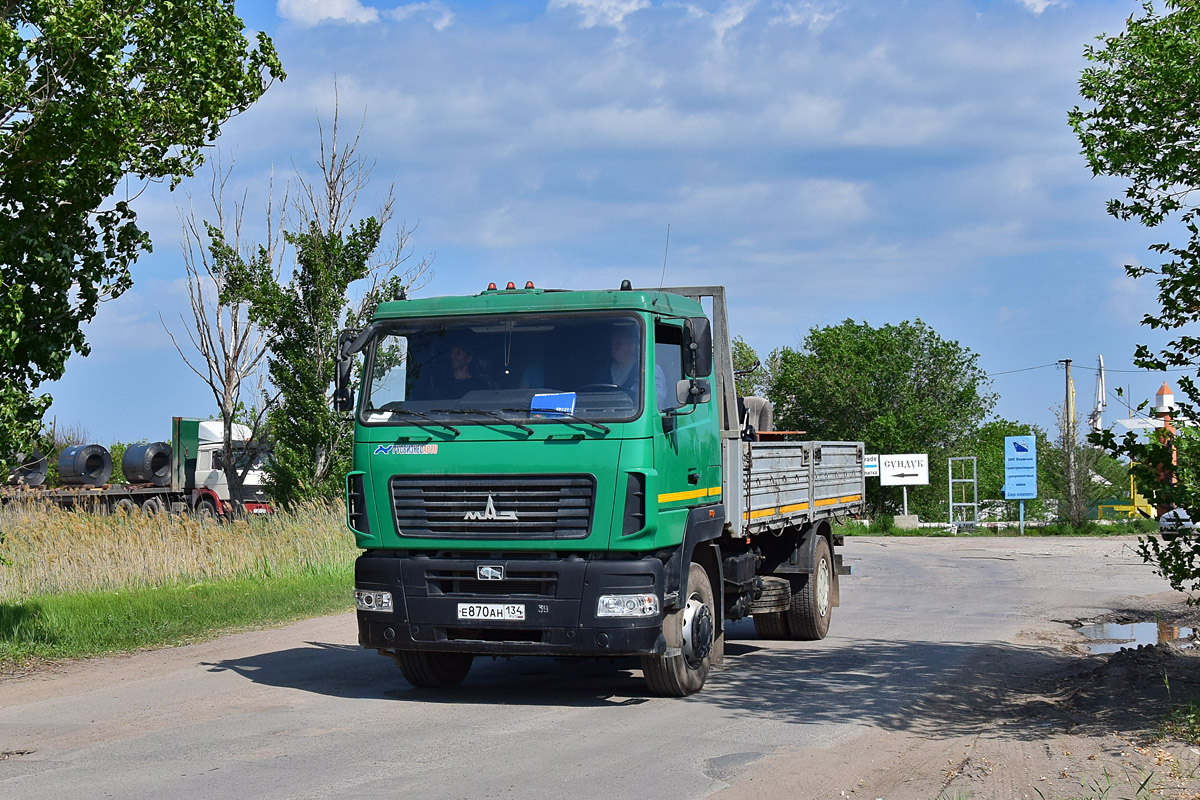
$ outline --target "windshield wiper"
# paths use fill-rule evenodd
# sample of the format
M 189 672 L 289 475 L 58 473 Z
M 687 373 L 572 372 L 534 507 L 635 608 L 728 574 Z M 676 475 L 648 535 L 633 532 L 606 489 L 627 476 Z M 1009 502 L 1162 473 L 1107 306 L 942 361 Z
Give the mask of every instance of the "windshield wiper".
M 576 421 L 596 427 L 606 433 L 612 432 L 610 428 L 604 424 L 587 419 L 568 412 L 557 410 L 545 410 L 544 413 L 556 415 L 560 417 Z M 510 408 L 504 408 L 503 411 L 533 414 L 532 409 Z M 546 417 L 546 419 L 554 419 L 554 417 Z
M 532 435 L 536 432 L 533 429 L 518 422 L 506 418 L 494 411 L 483 409 L 434 409 L 434 413 L 467 414 L 479 414 L 488 416 L 498 420 L 506 424 L 512 425 Z
M 461 432 L 456 428 L 446 423 L 440 421 L 422 412 L 409 409 L 390 407 L 393 404 L 387 403 L 378 410 L 388 413 L 395 414 L 405 414 L 417 417 L 438 426 L 450 431 L 457 437 Z M 419 425 L 421 424 L 413 421 L 409 424 Z

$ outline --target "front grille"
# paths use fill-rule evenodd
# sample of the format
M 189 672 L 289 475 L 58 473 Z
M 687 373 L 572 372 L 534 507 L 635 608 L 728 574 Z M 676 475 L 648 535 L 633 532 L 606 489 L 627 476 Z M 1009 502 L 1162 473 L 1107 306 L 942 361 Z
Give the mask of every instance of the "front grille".
M 389 483 L 397 530 L 400 536 L 475 539 L 584 539 L 590 531 L 595 489 L 594 479 L 589 475 L 452 476 L 434 475 L 426 476 L 396 475 Z
M 478 580 L 474 569 L 467 570 L 447 569 L 431 569 L 426 572 L 426 581 L 431 594 L 440 593 L 444 595 L 490 595 L 527 596 L 551 598 L 555 597 L 558 577 L 556 572 L 529 572 L 508 570 L 504 580 Z

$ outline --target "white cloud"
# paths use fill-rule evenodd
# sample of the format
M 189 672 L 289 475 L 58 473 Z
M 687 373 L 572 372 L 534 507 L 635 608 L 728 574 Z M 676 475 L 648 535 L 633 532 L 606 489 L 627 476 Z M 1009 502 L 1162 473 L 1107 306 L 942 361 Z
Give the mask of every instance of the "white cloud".
M 1061 0 L 1020 0 L 1021 5 L 1036 15 L 1040 15 L 1048 8 L 1053 6 L 1062 5 Z
M 731 30 L 741 24 L 752 9 L 757 4 L 757 0 L 728 0 L 714 15 L 712 23 L 713 29 L 717 36 L 718 43 L 723 42 L 725 35 Z
M 440 33 L 452 25 L 455 19 L 454 15 L 444 3 L 439 0 L 433 0 L 429 2 L 423 2 L 400 6 L 386 13 L 399 22 L 418 15 L 430 18 L 430 24 Z
M 576 8 L 583 16 L 583 27 L 588 28 L 605 26 L 624 31 L 624 18 L 633 12 L 650 7 L 650 0 L 549 0 L 548 9 L 557 10 Z
M 826 29 L 833 20 L 843 10 L 840 6 L 829 8 L 822 7 L 817 4 L 809 2 L 783 3 L 778 7 L 781 13 L 769 19 L 771 25 L 784 25 L 790 27 L 807 27 L 815 33 L 819 33 Z
M 366 23 L 378 21 L 380 13 L 376 8 L 364 5 L 358 0 L 278 0 L 276 10 L 277 16 L 304 26 L 313 26 L 325 21 L 355 23 Z

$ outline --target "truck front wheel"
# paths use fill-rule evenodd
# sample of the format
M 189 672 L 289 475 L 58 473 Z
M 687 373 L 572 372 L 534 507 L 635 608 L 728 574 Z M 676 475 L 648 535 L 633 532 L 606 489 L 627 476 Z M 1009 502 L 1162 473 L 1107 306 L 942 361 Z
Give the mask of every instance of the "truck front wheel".
M 707 573 L 702 566 L 692 563 L 689 570 L 688 598 L 683 608 L 668 614 L 664 620 L 664 637 L 670 654 L 654 654 L 641 657 L 646 682 L 653 693 L 668 696 L 681 697 L 695 693 L 703 687 L 710 669 L 710 659 L 717 632 L 717 622 L 711 584 Z
M 825 638 L 829 628 L 832 610 L 833 562 L 829 545 L 824 536 L 819 536 L 815 548 L 811 573 L 794 578 L 792 599 L 787 614 L 788 627 L 796 640 L 819 640 Z
M 426 688 L 444 688 L 460 684 L 465 678 L 471 667 L 474 656 L 470 654 L 405 650 L 398 650 L 394 656 L 406 680 L 415 687 Z
M 202 519 L 209 520 L 216 520 L 218 516 L 217 510 L 213 501 L 208 498 L 202 498 L 195 504 L 195 514 Z

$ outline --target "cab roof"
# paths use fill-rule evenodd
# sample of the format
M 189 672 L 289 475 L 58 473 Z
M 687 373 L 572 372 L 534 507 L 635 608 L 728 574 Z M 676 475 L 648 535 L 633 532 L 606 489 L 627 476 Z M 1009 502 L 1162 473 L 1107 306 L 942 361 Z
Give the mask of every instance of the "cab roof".
M 656 313 L 668 316 L 704 316 L 703 307 L 695 300 L 678 295 L 652 290 L 585 290 L 581 291 L 530 288 L 526 289 L 490 289 L 475 295 L 422 298 L 384 302 L 379 305 L 373 317 L 374 321 L 419 317 L 460 316 L 501 313 L 546 313 L 566 311 L 605 310 L 623 310 Z

